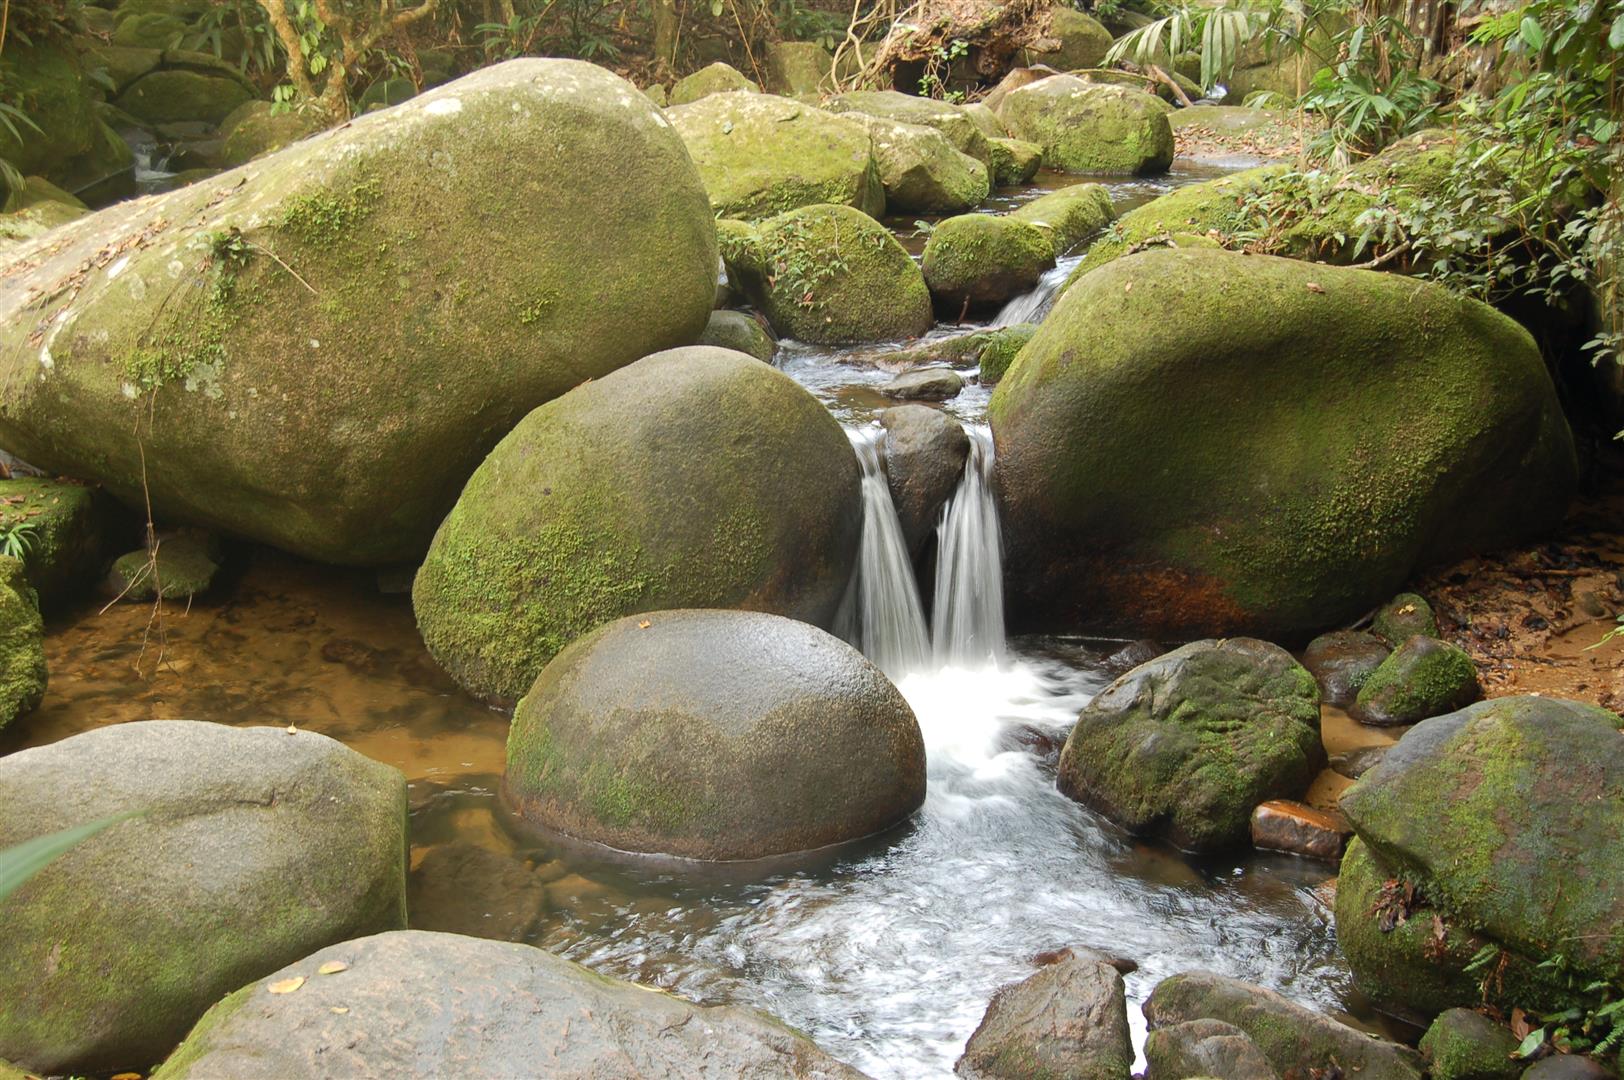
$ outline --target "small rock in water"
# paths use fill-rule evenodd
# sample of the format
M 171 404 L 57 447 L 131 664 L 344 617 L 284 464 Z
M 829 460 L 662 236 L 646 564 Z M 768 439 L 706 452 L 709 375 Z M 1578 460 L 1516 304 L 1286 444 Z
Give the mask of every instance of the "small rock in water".
M 1415 635 L 1438 636 L 1439 630 L 1431 605 L 1422 597 L 1414 593 L 1401 593 L 1386 604 L 1375 615 L 1371 631 L 1396 648 Z
M 1052 966 L 1077 956 L 1089 958 L 1108 964 L 1120 974 L 1127 975 L 1136 972 L 1139 968 L 1137 961 L 1087 946 L 1072 946 L 1036 953 L 1030 960 L 1032 965 L 1038 967 Z
M 756 318 L 742 312 L 725 310 L 713 312 L 704 331 L 696 344 L 718 347 L 744 353 L 764 362 L 771 362 L 777 347 L 776 339 Z
M 1355 781 L 1381 762 L 1390 748 L 1389 746 L 1366 746 L 1332 757 L 1330 761 L 1331 768 L 1339 774 Z
M 1522 1080 L 1617 1080 L 1617 1073 L 1592 1059 L 1575 1055 L 1554 1055 L 1536 1063 L 1522 1074 Z
M 1275 851 L 1334 861 L 1340 857 L 1345 839 L 1353 830 L 1341 816 L 1290 800 L 1271 800 L 1256 806 L 1251 819 L 1251 835 L 1254 846 L 1262 850 Z
M 411 928 L 508 941 L 521 941 L 540 926 L 548 911 L 547 882 L 525 863 L 461 839 L 429 849 L 408 880 L 408 907 Z
M 1433 1022 L 1421 1040 L 1419 1047 L 1428 1064 L 1432 1080 L 1515 1080 L 1522 1073 L 1523 1064 L 1511 1059 L 1518 1046 L 1518 1040 L 1506 1026 L 1496 1023 L 1480 1013 L 1466 1008 L 1454 1008 L 1441 1013 Z
M 954 1070 L 967 1080 L 1025 1080 L 1040 1076 L 1080 1077 L 1089 1080 L 1128 1080 L 1133 1060 L 1122 977 L 1108 962 L 1088 954 L 1072 955 L 1046 967 L 1021 982 L 998 990 Z
M 884 410 L 878 419 L 886 431 L 884 447 L 888 485 L 909 550 L 916 558 L 934 534 L 941 510 L 954 493 L 963 474 L 970 447 L 969 439 L 959 421 L 939 410 L 922 405 L 904 405 Z
M 1166 651 L 1159 643 L 1149 639 L 1141 639 L 1126 644 L 1108 656 L 1103 662 L 1105 667 L 1113 673 L 1123 673 L 1163 655 Z
M 905 400 L 944 401 L 954 397 L 963 390 L 964 379 L 948 367 L 908 372 L 900 375 L 880 387 L 881 393 L 891 398 Z
M 140 549 L 122 556 L 115 562 L 104 586 L 104 592 L 117 599 L 138 602 L 148 601 L 159 595 L 164 599 L 188 599 L 207 591 L 219 569 L 217 543 L 210 537 L 189 532 L 160 539 L 156 550 Z
M 1267 1058 L 1245 1031 L 1231 1024 L 1211 1019 L 1196 1019 L 1149 1032 L 1145 1047 L 1147 1062 L 1145 1080 L 1183 1080 L 1199 1076 L 1205 1080 L 1273 1080 L 1279 1076 Z
M 1458 647 L 1431 637 L 1416 635 L 1404 642 L 1369 676 L 1355 701 L 1351 714 L 1360 722 L 1380 726 L 1406 725 L 1463 708 L 1480 698 L 1481 690 L 1476 669 L 1470 657 Z
M 1375 634 L 1353 631 L 1338 631 L 1322 635 L 1312 640 L 1302 655 L 1302 664 L 1316 679 L 1325 703 L 1343 708 L 1352 704 L 1366 681 L 1388 656 L 1391 650 L 1387 644 Z

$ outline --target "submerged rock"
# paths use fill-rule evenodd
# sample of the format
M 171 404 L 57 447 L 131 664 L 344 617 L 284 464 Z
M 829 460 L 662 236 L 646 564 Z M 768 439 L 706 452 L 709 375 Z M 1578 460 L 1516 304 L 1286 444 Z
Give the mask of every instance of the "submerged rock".
M 731 92 L 758 92 L 760 88 L 752 81 L 727 63 L 718 61 L 677 81 L 669 92 L 669 106 L 680 106 L 688 104 L 713 94 Z
M 1322 1070 L 1337 1070 L 1362 1080 L 1420 1080 L 1422 1073 L 1420 1056 L 1410 1048 L 1371 1036 L 1296 1004 L 1276 992 L 1235 979 L 1206 972 L 1191 972 L 1173 976 L 1159 983 L 1142 1008 L 1151 1031 L 1202 1019 L 1220 1020 L 1241 1030 L 1254 1042 L 1280 1076 L 1312 1075 Z
M 15 559 L 0 555 L 0 731 L 21 715 L 38 707 L 47 688 L 47 668 L 43 645 L 44 629 L 38 606 L 37 595 L 25 577 L 23 564 Z
M 0 532 L 22 526 L 24 551 L 22 557 L 29 583 L 37 590 L 41 606 L 47 610 L 88 590 L 96 583 L 103 568 L 102 557 L 112 516 L 109 500 L 96 489 L 72 482 L 37 477 L 0 480 Z
M 684 606 L 765 610 L 824 625 L 831 622 L 849 577 L 861 529 L 859 470 L 849 442 L 830 412 L 788 376 L 743 354 L 698 346 L 652 355 L 608 377 L 592 381 L 527 416 L 478 469 L 442 526 L 417 576 L 412 598 L 419 626 L 429 651 L 456 680 L 475 694 L 515 699 L 527 691 L 548 660 L 572 640 L 609 620 L 634 612 Z
M 902 373 L 879 387 L 880 393 L 891 398 L 901 400 L 943 401 L 956 397 L 964 387 L 964 379 L 949 368 L 928 368 Z
M 1192 1077 L 1200 1077 L 1206 1080 L 1278 1080 L 1278 1074 L 1253 1040 L 1240 1028 L 1220 1020 L 1199 1019 L 1174 1024 L 1149 1032 L 1145 1046 L 1147 1065 L 1145 1080 L 1185 1080 Z
M 1104 228 L 1115 217 L 1109 193 L 1102 184 L 1079 184 L 1057 190 L 1021 206 L 1009 214 L 1011 218 L 1032 224 L 1045 234 L 1057 258 L 1068 254 L 1079 242 Z
M 1624 877 L 1624 740 L 1618 715 L 1587 705 L 1535 696 L 1489 700 L 1415 726 L 1342 798 L 1341 805 L 1370 854 L 1370 880 L 1396 879 L 1411 886 L 1453 931 L 1484 937 L 1509 954 L 1507 962 L 1535 963 L 1560 950 L 1575 988 L 1592 979 L 1613 980 L 1624 976 L 1624 895 L 1616 886 Z M 1426 972 L 1396 932 L 1380 933 L 1381 910 L 1362 909 L 1338 895 L 1337 932 L 1355 975 L 1378 999 L 1424 1011 L 1477 1003 L 1454 995 L 1473 992 L 1478 977 L 1464 972 L 1466 948 L 1437 950 Z M 1546 978 L 1555 988 L 1518 987 L 1514 970 L 1489 990 L 1489 1000 L 1554 1011 L 1569 1004 L 1573 990 L 1553 973 Z M 1356 857 L 1351 847 L 1344 864 L 1344 878 Z M 1412 915 L 1408 922 L 1426 925 L 1427 917 Z
M 696 344 L 726 349 L 744 353 L 764 362 L 771 362 L 777 347 L 776 338 L 755 318 L 740 311 L 714 311 Z
M 472 469 L 518 419 L 538 404 L 659 348 L 694 340 L 704 325 L 714 295 L 716 248 L 706 197 L 682 143 L 652 104 L 605 69 L 575 61 L 526 59 L 499 64 L 204 182 L 164 195 L 118 204 L 19 248 L 0 287 L 0 444 L 43 468 L 99 481 L 125 501 L 150 505 L 159 518 L 244 535 L 315 559 L 364 565 L 416 559 Z M 514 160 L 528 161 L 522 184 L 514 181 Z
M 1561 521 L 1578 477 L 1572 439 L 1539 352 L 1525 330 L 1495 310 L 1431 284 L 1387 274 L 1217 251 L 1149 250 L 1091 272 L 1065 293 L 993 393 L 989 406 L 1003 500 L 1011 608 L 1030 627 L 1101 628 L 1168 638 L 1245 633 L 1290 638 L 1357 616 L 1391 593 L 1416 567 L 1522 539 Z
M 956 418 L 923 405 L 904 405 L 884 410 L 878 418 L 886 430 L 885 453 L 887 482 L 910 553 L 917 558 L 934 535 L 942 510 L 958 486 L 969 452 L 969 438 Z
M 873 138 L 873 150 L 885 191 L 887 205 L 893 212 L 902 211 L 938 214 L 962 213 L 983 203 L 991 189 L 987 164 L 957 150 L 947 136 L 933 127 L 859 115 Z
M 740 246 L 739 262 L 729 264 L 730 278 L 736 270 L 741 285 L 782 336 L 822 344 L 887 341 L 915 337 L 929 329 L 933 319 L 929 293 L 919 268 L 891 233 L 871 217 L 849 207 L 825 204 L 799 208 L 760 224 L 754 244 Z
M 582 1080 L 624 1076 L 726 1080 L 746 1076 L 782 1076 L 810 1080 L 862 1080 L 860 1074 L 825 1054 L 803 1036 L 767 1016 L 736 1006 L 702 1008 L 669 994 L 606 977 L 534 947 L 423 931 L 400 931 L 334 944 L 236 991 L 209 1010 L 176 1052 L 152 1075 L 158 1080 L 229 1076 L 243 1080 L 281 1080 L 295 1076 L 368 1077 L 427 1075 L 493 1080 L 524 1076 Z M 269 989 L 292 979 L 304 979 L 296 992 L 276 994 Z M 342 964 L 335 974 L 320 972 Z
M 114 725 L 0 758 L 0 847 L 115 814 L 136 814 L 83 842 L 47 866 L 6 900 L 0 935 L 0 1055 L 41 1073 L 106 1073 L 147 1068 L 167 1053 L 206 1009 L 229 990 L 328 943 L 405 924 L 406 792 L 402 775 L 322 735 L 271 728 L 234 728 L 195 721 L 145 721 Z
M 1439 630 L 1434 613 L 1429 603 L 1420 595 L 1413 593 L 1401 593 L 1380 608 L 1374 617 L 1370 630 L 1395 650 L 1417 634 L 1432 638 L 1439 638 Z
M 1158 835 L 1186 850 L 1212 850 L 1246 841 L 1253 807 L 1270 798 L 1296 798 L 1305 791 L 1324 759 L 1318 731 L 1318 692 L 1311 676 L 1280 647 L 1250 639 L 1193 642 L 1126 673 L 1083 708 L 1061 754 L 1058 782 L 1061 791 L 1095 809 L 1137 835 Z
M 1066 1077 L 1078 1080 L 1129 1080 L 1133 1061 L 1122 977 L 1110 963 L 1085 950 L 1069 954 L 1019 983 L 998 990 L 954 1070 L 967 1080 L 1027 1080 L 1034 1077 Z
M 1044 230 L 1031 223 L 1011 216 L 965 214 L 937 223 L 927 242 L 921 259 L 925 281 L 937 302 L 955 314 L 967 306 L 972 309 L 995 307 L 1032 289 L 1055 262 L 1054 248 Z
M 1313 639 L 1303 653 L 1302 664 L 1315 677 L 1325 703 L 1341 708 L 1351 706 L 1367 680 L 1381 665 L 1391 651 L 1387 644 L 1373 634 L 1355 631 L 1334 631 Z
M 1482 696 L 1477 671 L 1470 657 L 1458 647 L 1434 638 L 1416 635 L 1398 647 L 1365 681 L 1358 694 L 1351 713 L 1360 722 L 1382 726 L 1407 725 L 1465 707 Z
M 494 852 L 469 841 L 461 840 L 429 848 L 409 877 L 408 908 L 410 925 L 413 930 L 437 931 L 505 941 L 522 941 L 542 928 L 548 911 L 546 880 L 531 867 L 514 858 Z
M 852 206 L 876 218 L 883 213 L 885 196 L 868 131 L 862 123 L 791 99 L 771 95 L 736 92 L 711 95 L 689 105 L 670 108 L 666 114 L 687 147 L 709 193 L 713 216 L 759 219 L 799 207 L 827 203 Z
M 852 647 L 813 626 L 764 613 L 684 610 L 634 615 L 605 625 L 558 654 L 517 707 L 508 743 L 505 795 L 526 820 L 616 849 L 710 860 L 751 859 L 808 850 L 881 832 L 908 818 L 925 799 L 925 760 L 922 736 L 910 707 L 882 673 Z
M 1042 146 L 1045 167 L 1075 173 L 1153 174 L 1166 171 L 1173 158 L 1174 147 L 1165 104 L 1152 95 L 1124 87 L 1094 83 L 1069 75 L 1055 75 L 1028 84 L 1007 94 L 995 108 L 1013 136 Z

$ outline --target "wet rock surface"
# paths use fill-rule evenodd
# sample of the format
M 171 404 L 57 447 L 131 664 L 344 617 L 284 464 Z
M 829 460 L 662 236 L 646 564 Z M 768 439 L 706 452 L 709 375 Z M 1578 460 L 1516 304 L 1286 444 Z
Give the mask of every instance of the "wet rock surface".
M 1083 949 L 1047 966 L 1025 980 L 998 991 L 954 1070 L 967 1080 L 1014 1080 L 1047 1075 L 1074 1077 L 1083 1080 L 1128 1080 L 1133 1063 L 1122 976 L 1108 963 Z

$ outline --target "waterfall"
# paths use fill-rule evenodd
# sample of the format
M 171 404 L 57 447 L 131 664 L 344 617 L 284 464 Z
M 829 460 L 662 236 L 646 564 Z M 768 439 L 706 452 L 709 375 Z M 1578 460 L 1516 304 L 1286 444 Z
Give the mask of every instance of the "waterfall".
M 863 524 L 858 564 L 844 601 L 837 630 L 894 680 L 926 668 L 930 660 L 930 643 L 911 562 L 883 465 L 884 429 L 873 428 L 848 432 L 862 469 Z
M 1076 258 L 1063 259 L 1052 269 L 1044 273 L 1032 291 L 1009 300 L 990 323 L 990 327 L 1002 327 L 1025 323 L 1039 323 L 1047 313 L 1059 291 L 1080 259 Z
M 944 510 L 938 529 L 938 547 L 933 620 L 934 661 L 937 667 L 998 665 L 1004 659 L 1004 627 L 1001 536 L 993 482 L 994 449 L 989 429 L 977 426 L 965 429 L 970 437 L 970 453 L 958 488 Z

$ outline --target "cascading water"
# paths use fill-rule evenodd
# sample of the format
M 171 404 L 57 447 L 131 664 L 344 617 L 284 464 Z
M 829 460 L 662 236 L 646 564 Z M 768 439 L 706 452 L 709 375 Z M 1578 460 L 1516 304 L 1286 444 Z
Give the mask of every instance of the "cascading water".
M 989 325 L 993 327 L 1002 327 L 1025 323 L 1039 323 L 1047 314 L 1062 287 L 1072 271 L 1080 261 L 1080 257 L 1062 258 L 1054 268 L 1044 274 L 1032 291 L 1012 299 L 1006 303 Z
M 882 457 L 883 430 L 876 427 L 848 432 L 862 469 L 863 525 L 858 564 L 843 604 L 839 628 L 843 635 L 893 680 L 925 668 L 930 661 L 930 644 L 909 553 L 890 492 Z
M 993 481 L 994 449 L 989 429 L 978 426 L 966 429 L 970 439 L 969 456 L 958 488 L 945 508 L 938 530 L 938 551 L 932 635 L 934 660 L 938 668 L 997 666 L 1003 662 L 1005 649 L 1001 537 Z

